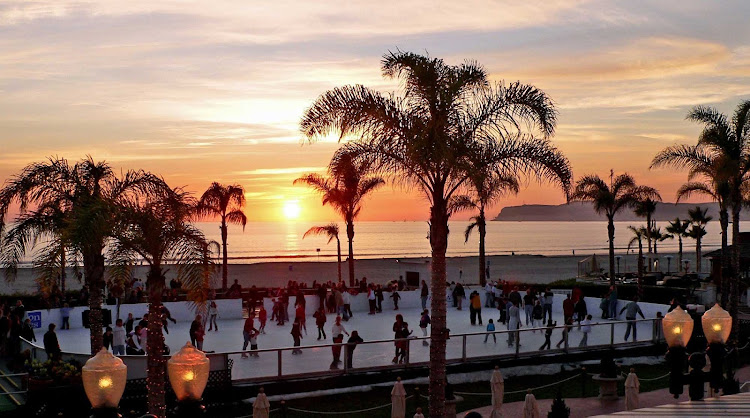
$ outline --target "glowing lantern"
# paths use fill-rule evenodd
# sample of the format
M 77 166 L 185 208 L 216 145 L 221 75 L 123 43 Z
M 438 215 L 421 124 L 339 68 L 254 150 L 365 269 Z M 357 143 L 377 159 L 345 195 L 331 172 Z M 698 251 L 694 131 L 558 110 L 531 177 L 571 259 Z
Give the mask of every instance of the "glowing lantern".
M 170 383 L 179 401 L 199 401 L 206 386 L 208 379 L 210 367 L 210 361 L 202 351 L 198 350 L 188 342 L 180 351 L 175 354 L 168 360 L 167 365 L 168 374 Z
M 716 343 L 721 344 L 725 344 L 731 332 L 732 324 L 732 319 L 729 313 L 725 310 L 717 303 L 709 310 L 704 313 L 701 319 L 704 333 L 709 344 Z
M 691 316 L 679 307 L 678 307 L 665 315 L 662 320 L 662 324 L 665 338 L 669 347 L 686 347 L 687 344 L 691 337 L 694 326 L 694 321 Z
M 106 408 L 117 408 L 125 388 L 127 377 L 127 367 L 122 360 L 116 357 L 103 347 L 96 355 L 88 360 L 82 368 L 82 380 L 85 392 L 91 404 L 93 409 Z

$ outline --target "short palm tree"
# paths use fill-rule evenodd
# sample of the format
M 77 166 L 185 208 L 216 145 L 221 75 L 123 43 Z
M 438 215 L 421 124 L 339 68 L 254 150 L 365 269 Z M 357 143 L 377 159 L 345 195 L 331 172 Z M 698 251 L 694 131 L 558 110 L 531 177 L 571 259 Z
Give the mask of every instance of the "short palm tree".
M 448 224 L 453 199 L 469 179 L 472 156 L 484 148 L 493 156 L 491 162 L 501 174 L 529 174 L 537 178 L 552 181 L 568 193 L 572 174 L 568 160 L 546 139 L 554 133 L 556 122 L 556 111 L 551 101 L 544 92 L 532 86 L 519 83 L 490 85 L 485 70 L 473 61 L 454 67 L 437 58 L 398 51 L 384 55 L 382 70 L 384 77 L 402 79 L 404 91 L 400 96 L 383 94 L 360 85 L 340 87 L 323 93 L 305 113 L 301 123 L 302 133 L 310 140 L 325 136 L 332 131 L 338 131 L 341 137 L 354 136 L 333 158 L 338 159 L 353 154 L 358 160 L 370 162 L 378 170 L 403 183 L 416 186 L 430 203 L 429 236 L 432 253 L 431 301 L 432 325 L 431 329 L 429 407 L 431 416 L 445 416 L 446 342 L 449 332 L 446 326 L 446 259 Z M 518 132 L 522 126 L 538 129 L 540 137 Z
M 20 220 L 27 216 L 31 207 L 42 208 L 56 207 L 65 209 L 63 227 L 59 230 L 61 242 L 66 244 L 68 252 L 80 255 L 83 265 L 85 282 L 90 292 L 89 304 L 90 338 L 91 354 L 97 353 L 102 346 L 102 318 L 101 307 L 103 296 L 105 265 L 105 250 L 116 226 L 115 216 L 120 201 L 133 196 L 146 196 L 163 190 L 167 187 L 161 178 L 143 171 L 127 171 L 119 178 L 107 163 L 95 161 L 89 157 L 73 165 L 60 158 L 52 158 L 44 162 L 32 163 L 8 181 L 0 192 L 0 233 L 4 229 L 5 219 L 11 204 L 17 202 L 20 207 Z M 15 253 L 2 255 L 5 261 L 18 260 L 25 250 L 20 241 L 10 248 L 4 246 L 3 251 Z M 29 229 L 30 235 L 46 231 L 46 227 L 39 229 Z M 53 220 L 40 213 L 36 220 Z M 51 217 L 58 216 L 50 212 Z M 53 241 L 51 245 L 60 245 Z
M 245 228 L 247 222 L 247 218 L 243 210 L 245 203 L 245 193 L 244 188 L 240 185 L 225 185 L 215 182 L 203 193 L 198 203 L 196 210 L 200 217 L 219 217 L 221 223 L 220 227 L 222 243 L 222 290 L 226 292 L 228 283 L 228 252 L 227 248 L 228 230 L 228 223 L 238 224 Z
M 348 263 L 349 285 L 354 287 L 354 257 L 353 242 L 355 233 L 354 228 L 354 222 L 361 211 L 364 198 L 386 183 L 381 177 L 371 175 L 370 163 L 366 161 L 355 161 L 352 155 L 343 154 L 337 159 L 332 160 L 328 169 L 328 178 L 314 173 L 307 174 L 295 180 L 294 184 L 307 184 L 322 194 L 322 205 L 330 205 L 343 219 L 346 225 L 348 245 Z
M 338 278 L 338 282 L 342 282 L 341 254 L 341 246 L 339 236 L 339 226 L 335 223 L 331 223 L 323 226 L 314 226 L 307 230 L 303 235 L 303 239 L 310 235 L 323 235 L 328 237 L 328 243 L 335 239 L 337 243 L 337 258 Z
M 665 241 L 669 239 L 673 239 L 674 237 L 668 233 L 662 231 L 660 227 L 655 227 L 657 228 L 653 228 L 649 231 L 653 246 L 653 252 L 654 256 L 658 258 L 658 251 L 657 247 L 658 243 Z
M 148 265 L 146 285 L 149 304 L 149 316 L 146 351 L 148 372 L 147 383 L 149 413 L 163 418 L 166 409 L 165 392 L 165 379 L 164 338 L 162 332 L 162 322 L 164 315 L 162 301 L 162 294 L 165 288 L 165 264 L 168 260 L 176 265 L 176 276 L 186 290 L 199 289 L 203 288 L 205 272 L 204 255 L 207 244 L 202 232 L 188 222 L 194 214 L 194 200 L 182 190 L 177 189 L 162 196 L 154 196 L 143 199 L 132 199 L 124 203 L 118 214 L 117 228 L 114 235 L 115 239 L 109 249 L 112 263 L 124 266 L 134 265 L 135 261 L 141 259 Z M 128 269 L 118 270 L 129 276 Z
M 632 209 L 637 216 L 645 218 L 646 222 L 646 228 L 649 259 L 648 267 L 648 271 L 651 271 L 652 267 L 651 255 L 652 251 L 652 231 L 654 227 L 652 224 L 652 218 L 656 209 L 657 203 L 661 200 L 648 197 L 647 198 L 636 203 Z
M 628 229 L 633 233 L 633 237 L 631 239 L 628 244 L 628 252 L 635 243 L 639 244 L 638 245 L 638 263 L 637 265 L 638 269 L 637 273 L 638 283 L 638 293 L 639 297 L 643 296 L 642 282 L 644 270 L 643 249 L 643 240 L 647 238 L 647 228 L 641 227 L 628 226 Z
M 611 284 L 615 285 L 615 264 L 614 247 L 615 229 L 614 220 L 616 215 L 625 208 L 632 208 L 639 202 L 650 198 L 654 200 L 661 199 L 657 190 L 648 186 L 637 186 L 632 176 L 626 173 L 613 178 L 610 185 L 596 175 L 588 175 L 578 180 L 575 190 L 572 195 L 571 200 L 592 202 L 596 212 L 606 216 L 608 223 L 609 255 L 609 271 Z
M 703 209 L 697 205 L 695 208 L 688 210 L 688 215 L 692 226 L 688 233 L 690 237 L 696 240 L 696 272 L 701 272 L 702 268 L 701 259 L 701 247 L 702 239 L 706 234 L 706 226 L 708 222 L 712 220 L 712 217 L 707 215 L 708 209 Z
M 473 229 L 477 228 L 479 236 L 479 282 L 482 287 L 486 285 L 486 253 L 485 249 L 486 235 L 486 216 L 485 211 L 488 206 L 494 203 L 501 197 L 507 194 L 517 194 L 520 188 L 519 181 L 515 176 L 501 175 L 494 171 L 493 167 L 485 164 L 485 158 L 480 158 L 475 163 L 468 181 L 472 196 L 459 196 L 454 202 L 454 206 L 469 210 L 477 210 L 478 214 L 471 218 L 472 222 L 467 227 L 464 233 L 465 241 L 467 243 Z
M 669 224 L 666 228 L 666 232 L 670 234 L 674 237 L 678 237 L 678 271 L 681 271 L 682 267 L 683 255 L 683 238 L 689 237 L 688 233 L 690 225 L 690 222 L 686 220 L 680 220 L 679 218 L 675 218 L 672 222 L 671 220 Z

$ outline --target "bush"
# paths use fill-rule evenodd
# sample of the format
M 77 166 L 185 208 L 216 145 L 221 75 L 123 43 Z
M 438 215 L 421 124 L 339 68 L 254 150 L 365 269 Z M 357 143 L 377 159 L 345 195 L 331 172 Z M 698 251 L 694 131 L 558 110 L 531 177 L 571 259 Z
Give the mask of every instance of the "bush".
M 548 414 L 548 418 L 568 418 L 570 415 L 570 408 L 566 406 L 565 402 L 562 398 L 560 390 L 557 395 L 552 404 L 551 409 Z

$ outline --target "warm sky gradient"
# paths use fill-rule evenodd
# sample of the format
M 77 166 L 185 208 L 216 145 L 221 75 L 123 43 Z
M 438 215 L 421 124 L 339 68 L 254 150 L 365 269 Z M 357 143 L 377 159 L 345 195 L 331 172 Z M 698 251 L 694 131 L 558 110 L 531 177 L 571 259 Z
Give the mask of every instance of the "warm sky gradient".
M 323 169 L 337 143 L 301 144 L 297 125 L 303 111 L 322 91 L 348 83 L 359 83 L 390 92 L 398 86 L 380 77 L 379 59 L 389 48 L 429 53 L 453 63 L 472 58 L 484 64 L 494 80 L 532 82 L 552 96 L 561 111 L 555 142 L 571 160 L 576 175 L 628 171 L 638 180 L 656 187 L 671 201 L 685 173 L 647 170 L 652 155 L 669 144 L 695 141 L 700 127 L 683 120 L 692 105 L 710 104 L 729 114 L 740 99 L 750 98 L 750 1 L 479 1 L 278 1 L 74 0 L 7 0 L 0 2 L 0 180 L 7 178 L 26 164 L 53 155 L 74 159 L 90 154 L 119 168 L 142 168 L 162 174 L 172 185 L 184 185 L 198 193 L 214 181 L 239 183 L 246 187 L 250 220 L 278 220 L 287 201 L 298 200 L 302 208 L 301 219 L 333 220 L 332 211 L 319 208 L 318 198 L 290 181 L 305 172 Z M 427 207 L 421 198 L 387 186 L 370 200 L 360 218 L 364 220 L 427 219 Z M 533 184 L 497 207 L 526 203 L 562 203 L 561 192 Z

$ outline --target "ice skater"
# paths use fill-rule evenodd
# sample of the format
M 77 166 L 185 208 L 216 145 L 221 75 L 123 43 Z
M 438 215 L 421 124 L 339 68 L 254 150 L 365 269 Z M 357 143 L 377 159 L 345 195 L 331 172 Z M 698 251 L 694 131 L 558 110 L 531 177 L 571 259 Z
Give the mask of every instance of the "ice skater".
M 299 320 L 295 319 L 293 323 L 292 329 L 290 333 L 293 337 L 294 347 L 299 347 L 301 344 L 302 334 L 301 329 L 301 325 Z M 295 348 L 292 352 L 292 354 L 302 354 L 302 350 Z
M 267 320 L 267 312 L 264 306 L 261 305 L 260 309 L 258 313 L 258 317 L 260 324 L 259 331 L 260 333 L 265 334 L 265 328 Z
M 568 341 L 569 333 L 573 326 L 573 322 L 572 318 L 571 318 L 566 321 L 566 322 L 562 332 L 561 340 L 556 344 L 557 349 L 558 348 L 564 343 L 567 349 L 568 344 Z
M 550 319 L 547 324 L 547 326 L 545 332 L 545 343 L 538 349 L 540 350 L 544 350 L 545 348 L 549 350 L 551 347 L 551 337 L 555 327 L 557 324 L 557 322 L 554 322 Z
M 399 310 L 398 304 L 401 297 L 396 288 L 394 288 L 390 297 L 391 298 L 393 299 L 394 309 L 395 310 Z
M 209 305 L 209 327 L 208 331 L 212 331 L 213 328 L 215 328 L 215 332 L 218 332 L 218 325 L 217 321 L 218 313 L 218 308 L 215 302 L 216 301 L 211 301 Z
M 492 319 L 488 319 L 487 329 L 486 327 L 487 332 L 485 336 L 484 343 L 488 342 L 488 337 L 491 335 L 493 337 L 493 341 L 497 344 L 496 336 L 494 332 L 495 331 L 495 327 L 494 323 Z
M 353 354 L 356 347 L 358 343 L 363 343 L 364 341 L 359 335 L 357 330 L 353 330 L 350 337 L 347 342 L 347 353 L 346 364 L 349 369 L 353 368 Z
M 420 319 L 419 325 L 423 333 L 423 336 L 426 337 L 428 336 L 427 328 L 431 323 L 431 319 L 429 315 L 429 311 L 425 308 L 422 313 L 422 315 Z M 422 341 L 422 345 L 425 346 L 429 346 L 429 343 L 426 339 Z
M 588 336 L 592 329 L 591 325 L 592 315 L 587 315 L 585 319 L 580 323 L 580 328 L 583 334 L 583 336 L 579 344 L 579 347 L 587 347 Z

